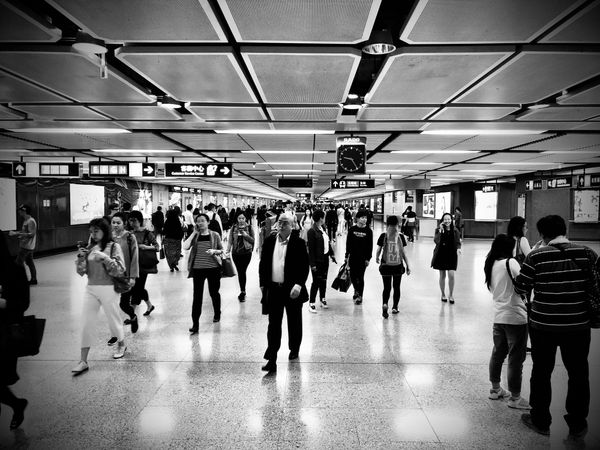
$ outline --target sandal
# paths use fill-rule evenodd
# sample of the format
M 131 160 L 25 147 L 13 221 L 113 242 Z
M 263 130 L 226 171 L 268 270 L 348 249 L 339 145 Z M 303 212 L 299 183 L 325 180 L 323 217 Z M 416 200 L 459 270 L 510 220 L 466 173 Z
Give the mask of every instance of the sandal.
M 446 302 L 449 300 L 444 296 L 442 296 L 441 299 L 442 302 Z
M 453 297 L 449 297 L 449 299 L 448 299 L 450 304 L 454 304 L 455 302 Z

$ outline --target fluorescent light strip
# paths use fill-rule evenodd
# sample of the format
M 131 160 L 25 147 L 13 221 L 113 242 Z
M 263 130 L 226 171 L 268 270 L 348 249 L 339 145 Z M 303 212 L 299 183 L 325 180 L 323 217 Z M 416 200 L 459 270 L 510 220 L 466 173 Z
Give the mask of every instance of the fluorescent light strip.
M 297 150 L 267 150 L 263 151 L 251 150 L 242 150 L 241 153 L 254 154 L 293 154 L 297 155 L 298 154 L 324 154 L 328 153 L 327 151 Z
M 514 172 L 509 170 L 491 169 L 479 169 L 475 170 L 473 169 L 470 169 L 466 170 L 460 170 L 460 172 L 475 173 L 491 173 L 489 172 L 498 173 L 510 173 Z
M 17 133 L 44 133 L 77 134 L 119 134 L 132 133 L 129 130 L 120 128 L 19 128 L 15 129 L 6 129 L 9 131 Z
M 421 131 L 421 134 L 434 135 L 533 135 L 545 133 L 548 130 L 538 130 L 516 129 L 495 130 L 493 129 L 456 129 L 452 130 L 427 130 Z
M 140 150 L 132 149 L 92 149 L 93 152 L 98 153 L 117 153 L 121 154 L 126 153 L 150 153 L 154 154 L 159 153 L 182 153 L 178 150 L 155 150 L 157 149 L 150 150 L 146 150 L 138 149 Z
M 479 151 L 467 150 L 401 150 L 397 151 L 391 151 L 391 153 L 398 154 L 471 154 L 480 153 Z
M 313 172 L 321 172 L 321 170 L 315 169 L 268 169 L 267 172 L 294 172 L 298 173 Z
M 215 132 L 219 134 L 254 134 L 277 135 L 302 135 L 311 134 L 309 135 L 318 134 L 334 134 L 336 130 L 306 130 L 302 129 L 298 130 L 271 130 L 249 129 L 238 129 L 220 130 L 216 129 Z
M 273 161 L 271 162 L 258 162 L 255 164 L 260 165 L 314 165 L 321 165 L 325 163 L 319 162 L 283 162 Z
M 416 170 L 404 169 L 369 169 L 368 172 L 371 173 L 395 173 L 404 172 L 402 173 L 409 172 L 416 172 Z
M 550 165 L 554 165 L 558 163 L 546 162 L 534 162 L 522 161 L 520 162 L 496 162 L 491 164 L 494 165 L 515 166 L 524 166 L 522 165 L 531 166 L 537 166 Z
M 373 164 L 378 165 L 426 165 L 433 165 L 440 164 L 442 163 L 434 162 L 397 162 L 393 161 L 395 162 L 377 162 Z

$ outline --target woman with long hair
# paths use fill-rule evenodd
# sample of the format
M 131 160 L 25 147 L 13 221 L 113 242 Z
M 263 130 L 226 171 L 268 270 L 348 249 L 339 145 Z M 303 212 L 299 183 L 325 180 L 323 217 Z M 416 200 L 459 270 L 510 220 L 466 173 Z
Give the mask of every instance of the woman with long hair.
M 494 308 L 493 339 L 494 345 L 489 364 L 489 375 L 492 386 L 489 396 L 492 400 L 508 398 L 508 406 L 517 409 L 530 409 L 528 402 L 520 396 L 521 390 L 523 362 L 526 356 L 527 330 L 527 315 L 526 306 L 522 298 L 514 291 L 513 280 L 521 271 L 518 262 L 513 258 L 514 238 L 505 234 L 500 234 L 494 240 L 485 261 L 484 268 L 486 286 L 493 296 Z M 503 363 L 508 355 L 508 368 L 507 375 L 509 392 L 502 388 L 500 384 Z
M 199 332 L 199 321 L 202 310 L 204 283 L 208 280 L 208 286 L 213 305 L 214 313 L 213 323 L 219 322 L 221 315 L 221 299 L 220 294 L 221 264 L 219 258 L 224 254 L 220 235 L 216 232 L 209 230 L 209 216 L 203 213 L 198 216 L 193 232 L 184 243 L 184 248 L 190 251 L 188 261 L 189 277 L 193 278 L 192 326 L 189 330 L 192 335 Z
M 303 240 L 307 241 L 307 235 L 308 231 L 312 228 L 313 224 L 313 214 L 310 208 L 307 207 L 303 216 L 300 222 L 300 236 Z
M 382 295 L 382 316 L 387 319 L 389 317 L 388 312 L 388 304 L 391 291 L 393 285 L 393 300 L 392 313 L 396 315 L 399 311 L 398 307 L 401 293 L 400 286 L 403 273 L 410 275 L 410 270 L 408 260 L 404 251 L 406 243 L 398 227 L 399 221 L 397 216 L 392 215 L 387 218 L 386 223 L 386 231 L 380 235 L 377 242 L 376 263 L 380 263 L 379 270 L 382 277 L 384 287 Z
M 171 272 L 175 270 L 179 271 L 178 265 L 181 254 L 181 242 L 184 235 L 183 229 L 179 217 L 178 211 L 175 209 L 169 209 L 166 214 L 166 220 L 163 229 L 163 243 L 166 259 Z
M 28 404 L 26 399 L 16 397 L 9 386 L 14 385 L 19 379 L 17 368 L 18 357 L 8 339 L 8 329 L 10 324 L 20 322 L 29 305 L 30 299 L 29 284 L 24 266 L 16 264 L 14 258 L 10 255 L 4 232 L 0 230 L 0 272 L 0 285 L 2 289 L 0 293 L 0 403 L 10 406 L 14 412 L 10 424 L 10 430 L 19 428 L 24 419 L 24 411 Z
M 455 280 L 455 273 L 458 261 L 458 255 L 461 251 L 461 241 L 459 231 L 454 227 L 451 213 L 443 213 L 439 226 L 435 229 L 434 241 L 436 245 L 434 251 L 431 265 L 434 269 L 439 271 L 439 285 L 441 292 L 441 301 L 446 302 L 455 303 L 453 295 Z M 446 275 L 448 278 L 449 297 L 446 297 L 445 293 Z
M 312 284 L 310 289 L 309 306 L 309 311 L 316 314 L 316 306 L 315 306 L 317 291 L 320 293 L 320 304 L 322 308 L 327 309 L 328 305 L 326 299 L 327 277 L 330 259 L 337 264 L 330 242 L 328 235 L 324 227 L 325 217 L 325 213 L 319 209 L 314 212 L 314 222 L 307 234 L 307 245 L 310 265 L 312 276 Z
M 512 256 L 522 265 L 526 257 L 531 251 L 530 245 L 525 235 L 527 231 L 527 222 L 522 216 L 515 216 L 510 219 L 507 228 L 507 235 L 513 238 L 515 242 L 513 246 L 513 252 Z
M 247 219 L 245 213 L 240 210 L 234 220 L 234 225 L 230 228 L 227 253 L 230 253 L 237 270 L 240 289 L 240 293 L 237 298 L 241 302 L 245 302 L 246 294 L 246 283 L 247 279 L 246 274 L 247 268 L 251 260 L 255 240 L 254 235 L 254 231 L 250 223 L 247 223 Z
M 120 246 L 112 240 L 108 223 L 101 218 L 91 220 L 89 225 L 90 235 L 89 244 L 85 247 L 79 247 L 76 263 L 77 272 L 80 276 L 87 275 L 88 281 L 83 302 L 82 334 L 81 341 L 81 358 L 79 362 L 72 370 L 73 375 L 78 375 L 88 370 L 88 356 L 93 337 L 93 327 L 97 320 L 97 314 L 100 307 L 104 310 L 112 335 L 117 337 L 117 346 L 112 358 L 118 359 L 123 357 L 127 348 L 124 339 L 124 332 L 118 307 L 119 301 L 119 295 L 114 288 L 113 277 L 123 277 L 125 271 L 123 253 Z
M 156 308 L 150 300 L 148 292 L 145 288 L 148 275 L 158 273 L 157 264 L 158 260 L 155 253 L 159 251 L 159 246 L 153 233 L 143 226 L 144 219 L 141 211 L 132 211 L 129 218 L 129 223 L 137 241 L 140 260 L 139 275 L 131 291 L 131 303 L 134 308 L 140 304 L 142 300 L 146 303 L 146 310 L 143 315 L 148 316 Z

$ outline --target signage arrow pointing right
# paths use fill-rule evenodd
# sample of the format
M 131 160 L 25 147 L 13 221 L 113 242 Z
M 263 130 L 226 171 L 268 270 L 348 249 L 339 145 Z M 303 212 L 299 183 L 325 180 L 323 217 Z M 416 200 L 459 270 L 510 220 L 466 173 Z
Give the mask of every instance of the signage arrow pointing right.
M 219 170 L 225 175 L 226 175 L 230 172 L 229 168 L 225 166 L 226 167 L 223 167 Z
M 145 173 L 150 174 L 154 172 L 154 168 L 153 170 L 152 166 L 148 166 L 143 169 L 143 170 Z

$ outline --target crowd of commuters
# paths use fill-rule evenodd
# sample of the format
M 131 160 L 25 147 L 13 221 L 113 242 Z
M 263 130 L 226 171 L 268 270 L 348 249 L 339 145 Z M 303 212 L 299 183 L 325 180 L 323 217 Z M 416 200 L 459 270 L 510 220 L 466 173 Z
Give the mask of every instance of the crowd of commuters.
M 183 214 L 178 206 L 168 209 L 165 216 L 160 206 L 151 217 L 152 230 L 145 228 L 143 213 L 115 203 L 110 205 L 108 215 L 89 222 L 89 240 L 79 243 L 76 264 L 77 273 L 88 278 L 83 302 L 80 362 L 71 370 L 76 376 L 89 370 L 88 358 L 98 309 L 104 310 L 112 337 L 107 344 L 116 346 L 112 357 L 119 360 L 126 352 L 124 325 L 130 325 L 132 334 L 139 328 L 136 306 L 146 302 L 145 317 L 156 309 L 145 286 L 148 274 L 157 273 L 159 249 L 163 253 L 171 272 L 179 271 L 179 261 L 187 251 L 188 277 L 192 278 L 193 294 L 190 334 L 199 333 L 205 280 L 212 302 L 214 323 L 221 320 L 221 279 L 224 262 L 230 256 L 237 271 L 240 303 L 246 301 L 247 271 L 255 249 L 260 260 L 258 274 L 263 314 L 268 315 L 266 362 L 262 369 L 270 374 L 276 372 L 278 351 L 281 345 L 283 314 L 287 316 L 289 360 L 297 360 L 302 342 L 302 304 L 307 301 L 309 313 L 317 313 L 316 296 L 322 309 L 330 308 L 326 298 L 329 262 L 337 263 L 334 250 L 337 240 L 345 236 L 344 260 L 354 290 L 353 302 L 362 305 L 365 289 L 365 272 L 373 256 L 372 213 L 362 205 L 357 210 L 339 205 L 320 207 L 304 204 L 298 216 L 292 206 L 226 209 L 210 202 L 202 211 L 188 204 Z M 569 377 L 565 419 L 573 436 L 586 434 L 590 399 L 588 356 L 591 325 L 597 326 L 585 294 L 593 284 L 598 289 L 598 256 L 588 247 L 571 243 L 566 237 L 566 224 L 560 216 L 545 216 L 536 223 L 541 238 L 532 249 L 527 239 L 528 227 L 524 218 L 517 216 L 510 220 L 505 234 L 496 235 L 486 258 L 482 276 L 493 300 L 492 351 L 489 362 L 490 400 L 507 400 L 508 407 L 528 411 L 522 415 L 522 423 L 540 434 L 549 435 L 551 394 L 550 380 L 558 347 Z M 36 242 L 36 223 L 27 204 L 17 209 L 23 220 L 21 231 L 8 233 L 20 241 L 17 259 L 11 259 L 4 235 L 0 241 L 0 258 L 3 264 L 0 321 L 2 328 L 22 316 L 29 303 L 29 286 L 37 283 L 33 254 Z M 377 238 L 375 259 L 382 279 L 382 317 L 388 319 L 389 301 L 392 296 L 392 314 L 399 314 L 402 276 L 412 273 L 405 247 L 416 238 L 417 216 L 410 205 L 400 217 L 387 216 L 385 231 Z M 439 286 L 442 302 L 454 303 L 455 276 L 463 243 L 464 220 L 459 206 L 453 212 L 443 214 L 435 231 L 431 267 L 439 272 Z M 8 386 L 16 382 L 16 356 L 3 347 L 0 401 L 12 407 L 14 414 L 10 426 L 15 429 L 22 423 L 27 400 L 15 397 Z M 532 370 L 529 401 L 521 396 L 523 365 L 526 358 L 528 337 L 531 341 Z M 502 366 L 508 358 L 507 390 L 501 384 Z M 309 272 L 313 276 L 309 292 L 306 287 Z M 26 266 L 32 278 L 27 282 Z M 119 307 L 127 317 L 123 322 Z

